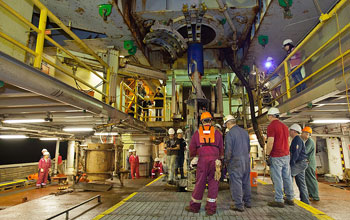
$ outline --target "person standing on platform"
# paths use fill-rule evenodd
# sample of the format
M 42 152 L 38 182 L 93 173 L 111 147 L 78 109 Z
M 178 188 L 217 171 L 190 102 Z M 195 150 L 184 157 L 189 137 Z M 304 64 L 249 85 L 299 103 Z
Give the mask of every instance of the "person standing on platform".
M 292 177 L 294 177 L 300 193 L 300 200 L 306 204 L 310 204 L 310 202 L 308 198 L 308 192 L 305 180 L 305 171 L 308 165 L 308 162 L 304 143 L 300 136 L 302 132 L 301 126 L 297 124 L 293 124 L 290 128 L 290 135 L 293 140 L 292 141 L 290 146 L 290 150 L 291 160 L 290 159 L 291 173 Z
M 203 112 L 201 115 L 201 121 L 202 125 L 200 125 L 198 130 L 193 134 L 190 144 L 190 157 L 193 158 L 198 156 L 198 160 L 196 176 L 196 183 L 189 206 L 185 207 L 185 211 L 196 213 L 200 212 L 201 202 L 206 185 L 208 182 L 208 193 L 206 207 L 205 205 L 206 214 L 210 216 L 216 213 L 216 203 L 218 192 L 219 182 L 221 175 L 221 163 L 220 159 L 223 159 L 224 155 L 223 140 L 222 135 L 211 125 L 212 115 L 208 112 Z
M 172 128 L 170 128 L 168 132 L 169 136 L 169 140 L 168 140 L 166 145 L 167 157 L 168 173 L 168 184 L 173 185 L 175 185 L 175 171 L 177 163 L 178 152 L 180 149 L 180 147 L 176 145 L 177 141 L 175 137 L 175 130 Z
M 50 153 L 46 151 L 44 154 L 43 158 L 40 159 L 39 162 L 38 166 L 39 170 L 38 179 L 36 185 L 37 188 L 44 187 L 46 187 L 48 176 L 49 172 L 51 172 L 51 161 L 49 157 Z
M 316 178 L 316 158 L 315 153 L 316 151 L 315 144 L 311 137 L 312 133 L 312 131 L 311 127 L 305 127 L 302 131 L 301 137 L 305 143 L 306 155 L 307 153 L 308 159 L 308 166 L 306 170 L 305 171 L 305 179 L 308 191 L 309 197 L 311 200 L 316 201 L 320 201 L 318 189 L 318 182 Z
M 182 129 L 178 129 L 176 133 L 177 133 L 177 137 L 176 144 L 179 149 L 178 152 L 177 161 L 176 172 L 175 172 L 177 177 L 178 172 L 178 168 L 180 170 L 181 178 L 182 179 L 184 179 L 184 172 L 183 168 L 184 164 L 184 159 L 185 155 L 184 155 L 186 147 L 186 143 L 183 137 L 183 133 Z
M 132 179 L 135 179 L 135 175 L 137 179 L 138 177 L 139 179 L 139 160 L 135 150 L 132 150 L 132 154 L 130 155 L 129 160 L 131 171 L 131 175 Z
M 126 167 L 129 172 L 129 175 L 128 177 L 130 180 L 131 176 L 131 167 L 129 159 L 130 161 L 130 157 L 133 153 L 133 149 L 129 149 L 128 151 L 128 155 L 126 159 L 127 165 L 126 163 L 127 167 Z
M 267 162 L 270 167 L 270 172 L 274 187 L 275 191 L 275 201 L 268 202 L 268 206 L 275 207 L 284 208 L 284 204 L 294 205 L 293 199 L 294 199 L 293 183 L 292 180 L 290 164 L 290 156 L 288 139 L 289 137 L 289 131 L 287 126 L 279 120 L 280 111 L 277 108 L 271 107 L 268 112 L 268 119 L 270 123 L 267 128 L 267 149 L 266 147 Z M 286 195 L 286 199 L 284 202 L 284 193 Z
M 247 131 L 243 129 L 237 125 L 235 119 L 232 115 L 228 115 L 224 120 L 224 126 L 230 129 L 225 138 L 225 161 L 228 171 L 230 178 L 230 188 L 231 194 L 235 204 L 231 208 L 232 210 L 242 212 L 244 211 L 244 207 L 251 208 L 251 196 L 250 173 L 250 139 Z
M 163 101 L 164 96 L 161 92 L 161 88 L 159 87 L 158 86 L 156 93 L 154 97 L 155 99 L 156 115 L 156 121 L 162 121 L 162 114 L 163 108 L 162 110 L 164 103 L 164 99 Z

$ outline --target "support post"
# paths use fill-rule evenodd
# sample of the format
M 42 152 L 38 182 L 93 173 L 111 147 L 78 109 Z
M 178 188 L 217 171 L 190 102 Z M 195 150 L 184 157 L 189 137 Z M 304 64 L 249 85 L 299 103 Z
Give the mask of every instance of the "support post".
M 59 138 L 56 142 L 55 156 L 55 160 L 54 173 L 56 176 L 58 169 L 58 164 L 59 148 L 60 142 Z
M 67 175 L 72 176 L 73 176 L 74 172 L 74 161 L 75 145 L 75 141 L 68 141 L 67 159 Z
M 37 54 L 34 61 L 34 67 L 40 69 L 41 69 L 41 65 L 43 52 L 45 36 L 45 32 L 46 26 L 48 9 L 44 8 L 40 10 L 39 28 L 40 32 L 40 33 L 37 34 L 36 48 L 36 52 Z
M 284 61 L 284 66 L 285 76 L 286 90 L 287 98 L 289 99 L 291 98 L 290 91 L 290 84 L 288 74 L 288 66 L 287 61 Z

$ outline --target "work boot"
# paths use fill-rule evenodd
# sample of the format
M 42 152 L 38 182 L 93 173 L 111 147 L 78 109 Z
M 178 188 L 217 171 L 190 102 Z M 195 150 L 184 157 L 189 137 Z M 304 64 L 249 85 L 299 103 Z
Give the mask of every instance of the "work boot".
M 199 213 L 198 209 L 197 211 L 192 209 L 190 206 L 186 206 L 185 209 L 186 211 L 194 213 Z
M 235 211 L 244 212 L 244 209 L 242 208 L 235 207 L 235 205 L 231 205 L 230 208 L 230 209 Z
M 215 212 L 213 212 L 209 210 L 206 210 L 206 214 L 207 216 L 211 216 L 217 213 Z
M 244 204 L 244 207 L 247 208 L 251 208 L 252 207 L 251 204 Z
M 285 208 L 284 207 L 284 203 L 282 202 L 270 201 L 272 202 L 268 202 L 267 205 L 271 207 Z
M 321 200 L 319 198 L 315 199 L 311 197 L 308 199 L 311 201 L 317 202 Z
M 287 199 L 283 202 L 287 205 L 294 206 L 294 201 L 293 200 L 289 200 Z

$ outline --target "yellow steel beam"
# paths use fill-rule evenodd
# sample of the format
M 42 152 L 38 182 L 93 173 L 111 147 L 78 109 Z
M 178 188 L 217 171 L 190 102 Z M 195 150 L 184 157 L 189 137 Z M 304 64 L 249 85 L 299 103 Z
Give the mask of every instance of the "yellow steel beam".
M 78 63 L 91 72 L 105 82 L 107 82 L 108 81 L 101 76 L 95 71 L 90 67 L 66 49 L 60 45 L 50 37 L 46 35 L 45 34 L 45 39 L 47 40 L 55 46 L 66 53 L 67 54 Z
M 106 87 L 106 92 L 105 103 L 108 104 L 109 104 L 109 96 L 110 90 L 109 92 L 110 86 L 110 68 L 107 68 L 107 73 L 106 80 L 107 78 Z
M 97 89 L 92 85 L 86 82 L 80 78 L 71 73 L 62 67 L 59 66 L 54 63 L 48 59 L 44 57 L 43 58 L 43 59 L 45 62 L 59 70 L 65 74 L 71 77 L 76 80 L 85 85 L 91 89 L 99 93 L 104 96 L 106 96 L 106 94 L 105 93 L 100 91 Z
M 62 22 L 49 10 L 47 10 L 46 6 L 43 4 L 38 0 L 30 0 L 40 9 L 46 9 L 48 14 L 48 17 L 61 28 L 71 37 L 76 41 L 78 45 L 85 49 L 86 53 L 87 52 L 99 61 L 100 64 L 106 68 L 108 68 L 109 67 L 107 63 L 104 61 L 90 48 L 75 34 Z
M 290 93 L 290 84 L 288 74 L 288 66 L 287 61 L 284 61 L 283 64 L 284 64 L 285 76 L 286 89 L 287 95 L 288 100 L 291 96 Z
M 45 32 L 46 26 L 48 9 L 44 8 L 40 10 L 39 28 L 40 32 L 40 33 L 37 34 L 36 49 L 37 56 L 35 58 L 34 63 L 34 67 L 40 69 L 41 69 L 41 64 L 43 52 L 45 36 Z
M 1 37 L 12 43 L 29 53 L 35 56 L 37 56 L 37 53 L 24 45 L 21 43 L 17 41 L 11 37 L 1 32 L 0 33 L 0 37 Z
M 41 33 L 41 31 L 34 25 L 20 14 L 14 10 L 8 5 L 1 0 L 0 1 L 0 6 L 1 6 L 16 17 L 17 18 L 27 25 L 31 28 L 38 33 Z
M 320 22 L 303 40 L 300 44 L 296 46 L 294 50 L 285 58 L 285 61 L 288 61 L 291 57 L 295 55 L 295 54 L 302 46 L 308 42 L 310 38 L 314 36 L 327 22 Z M 332 17 L 348 0 L 342 0 L 328 13 L 329 17 Z M 264 84 L 268 81 L 269 81 L 271 77 L 281 69 L 283 65 L 283 61 L 275 70 L 263 83 Z

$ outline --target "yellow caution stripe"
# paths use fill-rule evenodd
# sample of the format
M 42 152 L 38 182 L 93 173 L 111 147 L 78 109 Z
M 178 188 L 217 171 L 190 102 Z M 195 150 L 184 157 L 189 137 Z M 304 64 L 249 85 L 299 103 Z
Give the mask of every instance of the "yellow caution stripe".
M 334 220 L 333 218 L 327 215 L 323 212 L 311 206 L 300 201 L 296 199 L 294 199 L 295 204 L 299 206 L 312 213 L 314 217 L 315 216 L 317 219 L 324 220 Z
M 28 181 L 25 179 L 21 179 L 23 180 L 13 181 L 15 182 L 10 182 L 2 184 L 0 184 L 0 187 L 3 186 L 15 184 L 24 182 Z
M 264 185 L 268 185 L 268 183 L 262 180 L 258 179 L 257 178 L 257 182 L 258 182 Z
M 121 206 L 126 202 L 137 194 L 137 192 L 135 192 L 131 194 L 127 197 L 118 203 L 107 210 L 100 214 L 94 218 L 92 219 L 94 220 L 98 220 L 105 216 L 106 215 L 110 214 L 112 212 Z M 147 186 L 151 185 L 152 184 L 162 178 L 162 175 L 160 176 L 151 182 L 146 185 Z

